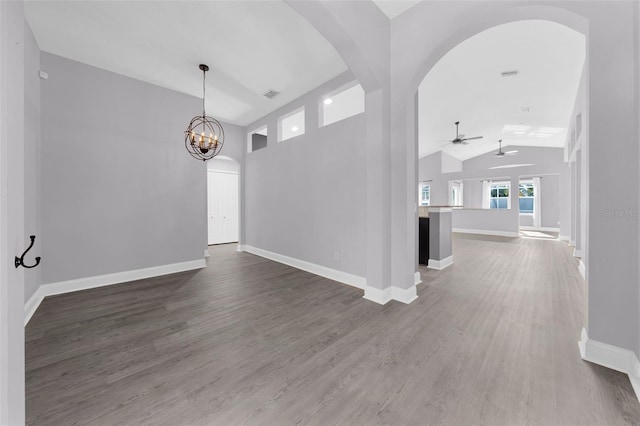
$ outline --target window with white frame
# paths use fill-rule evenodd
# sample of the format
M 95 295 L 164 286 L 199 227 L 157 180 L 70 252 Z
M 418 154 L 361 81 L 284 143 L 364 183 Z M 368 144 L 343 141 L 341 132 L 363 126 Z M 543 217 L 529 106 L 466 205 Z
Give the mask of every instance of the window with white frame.
M 419 185 L 419 205 L 422 206 L 429 206 L 430 204 L 430 184 L 421 182 Z
M 510 190 L 510 182 L 496 182 L 491 184 L 490 189 L 490 203 L 489 205 L 491 209 L 510 209 L 510 198 L 509 194 Z
M 352 84 L 345 88 L 344 87 L 322 98 L 320 109 L 320 125 L 325 126 L 361 113 L 365 111 L 365 94 L 361 84 Z
M 247 138 L 247 154 L 267 147 L 267 125 L 259 128 L 248 133 Z
M 305 134 L 305 111 L 304 107 L 302 107 L 281 117 L 278 121 L 278 141 L 280 142 L 298 136 Z
M 533 214 L 534 212 L 535 200 L 534 185 L 532 181 L 521 181 L 519 185 L 519 214 Z

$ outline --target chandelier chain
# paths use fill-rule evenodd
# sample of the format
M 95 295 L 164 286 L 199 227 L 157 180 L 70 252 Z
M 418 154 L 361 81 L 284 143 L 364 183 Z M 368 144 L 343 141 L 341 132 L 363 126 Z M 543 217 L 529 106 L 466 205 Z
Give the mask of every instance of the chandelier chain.
M 206 94 L 206 87 L 205 83 L 206 79 L 206 70 L 203 70 L 203 118 L 206 114 L 205 104 Z

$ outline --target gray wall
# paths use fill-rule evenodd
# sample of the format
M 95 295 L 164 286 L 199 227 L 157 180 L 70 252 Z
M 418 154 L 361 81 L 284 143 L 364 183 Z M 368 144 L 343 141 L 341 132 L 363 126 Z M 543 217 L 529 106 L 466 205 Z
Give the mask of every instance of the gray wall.
M 365 211 L 366 200 L 365 181 L 366 173 L 364 153 L 365 141 L 365 118 L 363 114 L 319 128 L 318 123 L 318 106 L 321 96 L 354 79 L 347 72 L 270 115 L 246 127 L 247 131 L 263 124 L 268 126 L 268 147 L 246 155 L 245 192 L 246 213 L 245 218 L 246 234 L 245 243 L 258 248 L 361 276 L 366 276 Z M 305 106 L 306 134 L 277 143 L 277 118 L 303 105 Z M 335 252 L 339 253 L 339 261 L 334 258 Z
M 557 228 L 561 216 L 560 212 L 564 211 L 566 220 L 570 220 L 571 199 L 570 194 L 570 176 L 568 164 L 564 162 L 564 150 L 560 148 L 542 148 L 509 146 L 509 149 L 518 149 L 518 155 L 498 159 L 491 152 L 462 162 L 462 170 L 458 172 L 442 173 L 442 156 L 440 152 L 419 159 L 419 180 L 431 182 L 431 205 L 450 205 L 448 182 L 452 180 L 461 180 L 464 184 L 463 195 L 466 208 L 482 208 L 482 187 L 481 180 L 489 178 L 512 181 L 512 186 L 517 185 L 520 176 L 530 177 L 537 176 L 544 176 L 541 182 L 542 210 L 542 226 Z M 528 217 L 519 217 L 517 206 L 517 199 L 512 199 L 512 210 L 494 217 L 495 210 L 477 213 L 458 210 L 453 211 L 453 228 L 508 232 L 518 232 L 518 225 L 530 225 Z M 493 166 L 512 164 L 517 163 L 533 164 L 533 166 L 491 170 Z M 560 193 L 568 195 L 561 197 Z
M 547 175 L 541 177 L 540 185 L 541 207 L 541 227 L 557 228 L 559 227 L 560 215 L 560 205 L 561 201 L 560 196 L 560 175 Z M 570 198 L 565 201 L 570 202 Z
M 202 259 L 206 245 L 206 164 L 190 157 L 185 150 L 183 132 L 190 119 L 200 110 L 201 101 L 195 98 L 43 52 L 40 64 L 50 77 L 42 82 L 42 230 L 43 283 L 48 283 Z
M 33 264 L 35 256 L 40 256 L 42 239 L 41 224 L 41 200 L 42 196 L 41 185 L 41 129 L 40 125 L 41 119 L 40 80 L 38 73 L 40 66 L 40 51 L 29 25 L 25 23 L 24 47 L 25 51 L 24 72 L 25 86 L 24 91 L 25 159 L 24 175 L 25 195 L 25 238 L 30 235 L 36 235 L 36 240 L 33 249 L 29 252 L 27 260 L 29 264 Z M 42 267 L 27 270 L 25 276 L 24 299 L 25 303 L 35 293 L 42 281 Z M 48 259 L 44 258 L 43 263 Z

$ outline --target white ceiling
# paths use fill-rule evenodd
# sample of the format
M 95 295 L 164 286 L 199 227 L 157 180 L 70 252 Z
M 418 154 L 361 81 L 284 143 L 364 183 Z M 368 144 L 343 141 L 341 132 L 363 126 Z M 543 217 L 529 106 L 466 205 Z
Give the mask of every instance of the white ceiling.
M 393 19 L 408 10 L 422 1 L 423 0 L 373 0 L 376 5 L 387 15 L 389 19 Z
M 419 157 L 442 150 L 462 161 L 498 149 L 498 140 L 503 138 L 503 148 L 510 145 L 556 147 L 563 147 L 575 101 L 585 55 L 585 39 L 583 35 L 563 26 L 548 21 L 532 20 L 505 24 L 485 31 L 456 46 L 437 63 L 419 86 Z M 455 135 L 454 121 L 460 121 L 460 132 L 468 136 L 485 136 L 480 140 L 470 141 L 468 145 L 455 145 L 441 141 L 453 139 Z M 518 70 L 519 75 L 511 77 L 501 77 L 501 71 Z M 521 107 L 531 107 L 531 112 L 521 112 Z
M 201 98 L 202 94 L 202 74 L 198 67 L 200 63 L 207 63 L 212 69 L 207 75 L 207 113 L 229 123 L 247 125 L 345 71 L 347 67 L 333 47 L 303 18 L 282 1 L 153 1 L 48 1 L 27 1 L 26 15 L 41 50 Z M 261 95 L 270 88 L 281 93 L 270 101 Z

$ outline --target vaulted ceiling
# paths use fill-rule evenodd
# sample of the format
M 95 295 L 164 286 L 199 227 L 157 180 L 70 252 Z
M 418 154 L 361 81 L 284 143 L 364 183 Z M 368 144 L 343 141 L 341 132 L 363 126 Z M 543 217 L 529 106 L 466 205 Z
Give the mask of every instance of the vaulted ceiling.
M 419 86 L 419 156 L 422 157 L 441 150 L 461 160 L 498 150 L 498 140 L 503 138 L 503 148 L 510 145 L 553 147 L 563 147 L 570 122 L 585 58 L 585 39 L 583 35 L 564 26 L 547 21 L 531 20 L 501 25 L 482 32 L 454 47 L 432 69 Z M 483 139 L 470 141 L 468 145 L 454 145 L 445 141 L 455 138 L 455 121 L 460 121 L 460 132 L 468 136 L 483 135 Z M 501 73 L 507 71 L 517 71 L 517 75 L 503 77 Z
M 308 22 L 282 1 L 50 1 L 28 1 L 25 6 L 27 18 L 41 50 L 194 96 L 202 97 L 202 74 L 198 67 L 200 63 L 207 63 L 212 69 L 207 75 L 207 112 L 224 121 L 240 125 L 247 125 L 347 70 L 347 66 L 332 46 Z M 281 93 L 268 100 L 262 94 L 270 89 Z

